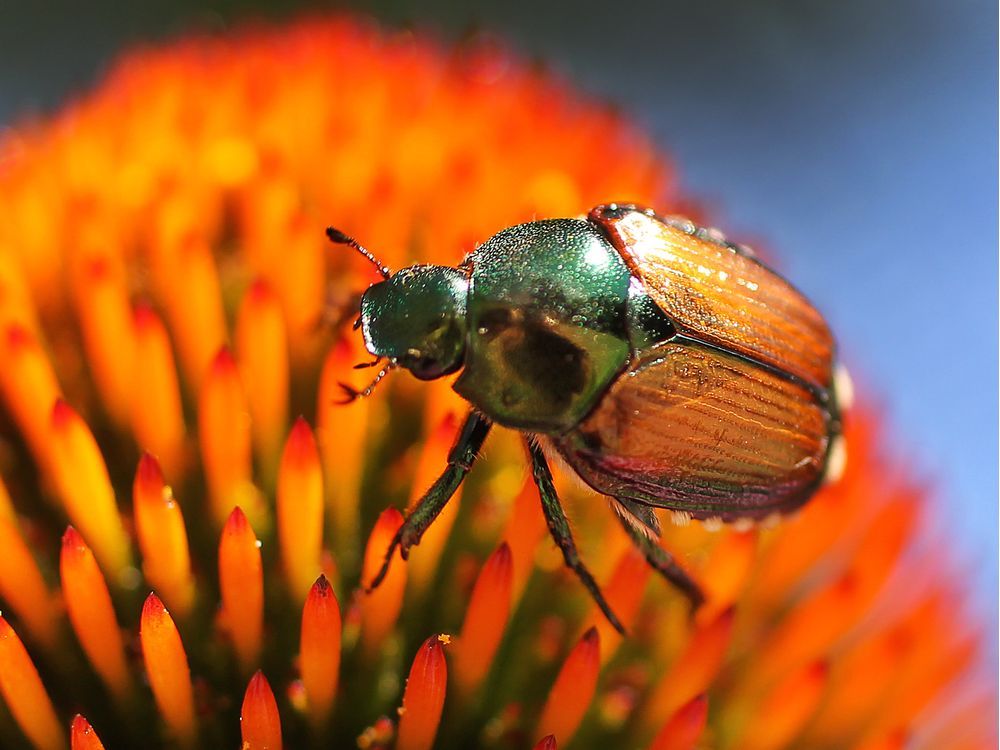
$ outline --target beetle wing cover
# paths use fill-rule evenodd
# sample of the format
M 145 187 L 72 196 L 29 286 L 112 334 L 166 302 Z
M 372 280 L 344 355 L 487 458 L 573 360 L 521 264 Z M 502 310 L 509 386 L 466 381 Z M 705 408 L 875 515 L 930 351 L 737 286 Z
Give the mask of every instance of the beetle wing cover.
M 602 226 L 635 275 L 642 281 L 648 294 L 674 322 L 678 329 L 699 340 L 757 359 L 821 388 L 829 388 L 835 343 L 823 318 L 801 293 L 759 261 L 727 245 L 688 232 L 680 221 L 675 225 L 637 208 L 601 207 L 592 210 L 590 218 Z
M 807 500 L 822 479 L 830 436 L 830 417 L 812 390 L 737 356 L 698 344 L 669 342 L 656 349 L 614 383 L 595 410 L 557 446 L 581 477 L 601 493 L 692 513 L 695 517 L 756 518 L 791 510 Z

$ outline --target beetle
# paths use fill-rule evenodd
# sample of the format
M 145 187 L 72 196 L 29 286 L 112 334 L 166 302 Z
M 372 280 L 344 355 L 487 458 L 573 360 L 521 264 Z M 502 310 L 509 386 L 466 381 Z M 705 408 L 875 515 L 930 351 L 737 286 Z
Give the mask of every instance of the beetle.
M 629 537 L 653 567 L 698 606 L 705 598 L 699 586 L 657 542 L 659 527 L 654 508 L 672 509 L 675 520 L 700 519 L 712 525 L 770 520 L 799 508 L 842 463 L 835 344 L 824 318 L 804 296 L 742 246 L 727 242 L 720 232 L 634 205 L 611 204 L 595 206 L 585 218 L 546 219 L 505 228 L 469 254 L 459 266 L 414 265 L 392 273 L 354 239 L 330 227 L 328 238 L 356 249 L 377 267 L 383 278 L 363 292 L 357 323 L 375 365 L 385 362 L 371 386 L 362 391 L 348 390 L 349 399 L 368 395 L 390 370 L 401 367 L 423 381 L 459 372 L 452 388 L 471 405 L 440 476 L 420 500 L 392 539 L 383 565 L 368 589 L 381 583 L 397 547 L 403 559 L 446 504 L 470 470 L 493 423 L 523 432 L 547 526 L 564 557 L 616 630 L 625 631 L 580 558 L 553 484 L 546 454 L 559 457 L 588 485 L 608 498 Z

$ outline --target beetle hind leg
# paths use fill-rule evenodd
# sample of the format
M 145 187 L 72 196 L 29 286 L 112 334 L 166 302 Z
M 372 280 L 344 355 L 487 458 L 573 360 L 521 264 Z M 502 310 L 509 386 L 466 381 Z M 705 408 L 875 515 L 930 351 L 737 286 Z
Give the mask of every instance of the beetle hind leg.
M 650 535 L 646 529 L 640 527 L 633 520 L 636 516 L 635 508 L 641 504 L 625 499 L 613 499 L 618 518 L 632 542 L 643 555 L 650 566 L 666 579 L 669 583 L 681 591 L 690 601 L 695 610 L 705 601 L 704 593 L 699 585 L 674 559 L 669 553 L 658 544 L 656 537 Z M 629 511 L 629 517 L 617 510 L 620 506 Z
M 530 437 L 527 442 L 532 465 L 533 476 L 541 499 L 543 511 L 551 536 L 562 552 L 566 565 L 575 572 L 607 619 L 616 630 L 624 636 L 626 630 L 605 599 L 592 575 L 580 559 L 568 522 L 555 490 L 550 470 L 543 452 L 536 440 Z

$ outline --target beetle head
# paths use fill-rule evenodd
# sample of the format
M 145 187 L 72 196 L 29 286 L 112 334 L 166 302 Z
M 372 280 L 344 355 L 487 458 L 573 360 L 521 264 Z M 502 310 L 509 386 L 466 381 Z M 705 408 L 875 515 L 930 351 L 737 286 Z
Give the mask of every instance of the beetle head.
M 361 322 L 366 348 L 377 357 L 383 357 L 408 370 L 419 379 L 430 380 L 455 371 L 461 367 L 464 359 L 466 332 L 466 300 L 469 288 L 469 278 L 456 268 L 432 265 L 417 265 L 400 270 L 384 281 L 371 285 L 361 299 Z

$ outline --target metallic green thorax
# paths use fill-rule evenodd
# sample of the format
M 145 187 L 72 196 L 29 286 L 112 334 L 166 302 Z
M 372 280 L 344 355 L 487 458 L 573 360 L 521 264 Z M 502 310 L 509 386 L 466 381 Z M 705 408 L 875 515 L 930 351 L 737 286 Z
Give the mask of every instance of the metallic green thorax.
M 591 223 L 582 220 L 558 219 L 519 225 L 500 232 L 475 251 L 467 261 L 472 273 L 467 311 L 468 327 L 465 368 L 454 385 L 456 391 L 497 422 L 508 426 L 556 435 L 572 428 L 592 408 L 618 373 L 625 367 L 630 355 L 627 309 L 631 274 L 617 251 Z
M 418 265 L 401 270 L 385 281 L 373 285 L 363 295 L 361 303 L 362 330 L 367 348 L 374 356 L 386 358 L 408 369 L 419 379 L 433 379 L 454 371 L 462 366 L 466 340 L 466 302 L 470 283 L 467 275 L 458 269 L 432 265 Z

